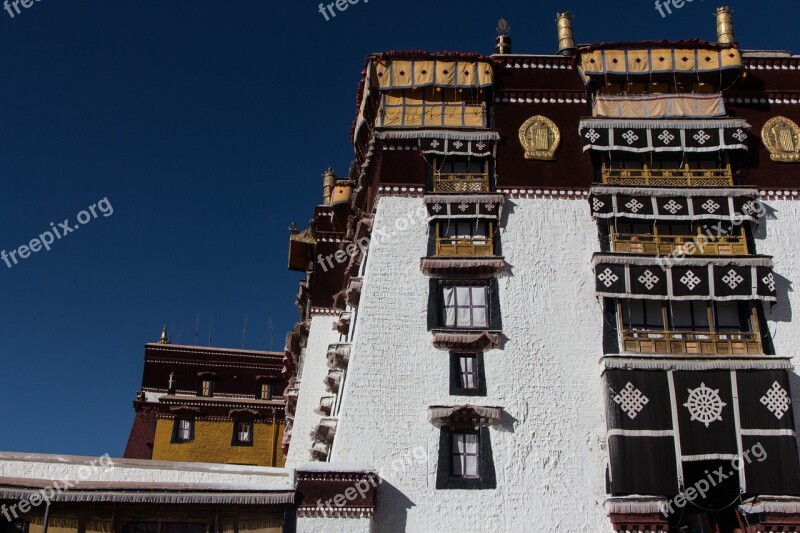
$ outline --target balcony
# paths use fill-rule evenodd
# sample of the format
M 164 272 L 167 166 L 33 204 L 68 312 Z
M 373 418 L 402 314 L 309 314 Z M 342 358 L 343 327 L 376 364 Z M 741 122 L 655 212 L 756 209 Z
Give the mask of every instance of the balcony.
M 623 353 L 632 353 L 684 354 L 689 355 L 760 355 L 764 353 L 759 332 L 741 332 L 731 333 L 684 331 L 643 330 L 622 330 Z
M 470 173 L 448 173 L 434 172 L 433 179 L 433 192 L 440 193 L 485 193 L 490 192 L 489 177 L 488 172 Z
M 701 256 L 749 255 L 749 252 L 745 235 L 722 236 L 714 239 L 704 235 L 670 235 L 648 234 L 612 233 L 611 238 L 612 252 L 659 255 L 671 255 L 680 256 L 684 255 Z
M 471 237 L 461 238 L 439 237 L 436 241 L 436 255 L 446 257 L 493 257 L 494 253 L 492 239 L 488 237 Z
M 647 168 L 648 167 L 633 169 L 603 167 L 602 172 L 602 179 L 604 184 L 611 185 L 638 186 L 667 186 L 690 187 L 724 187 L 733 186 L 733 175 L 730 165 L 725 168 L 708 169 L 688 168 L 665 169 Z

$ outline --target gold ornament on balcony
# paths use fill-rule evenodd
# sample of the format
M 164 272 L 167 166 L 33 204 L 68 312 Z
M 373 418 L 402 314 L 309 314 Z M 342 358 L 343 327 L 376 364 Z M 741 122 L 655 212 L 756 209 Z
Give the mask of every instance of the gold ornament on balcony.
M 525 158 L 533 160 L 554 160 L 561 141 L 561 135 L 559 130 L 555 123 L 549 119 L 540 115 L 529 118 L 521 127 L 519 133 L 520 142 L 525 150 Z
M 772 160 L 778 162 L 785 162 L 789 163 L 800 162 L 800 127 L 794 122 L 786 117 L 778 116 L 767 121 L 762 130 L 762 141 L 770 153 Z

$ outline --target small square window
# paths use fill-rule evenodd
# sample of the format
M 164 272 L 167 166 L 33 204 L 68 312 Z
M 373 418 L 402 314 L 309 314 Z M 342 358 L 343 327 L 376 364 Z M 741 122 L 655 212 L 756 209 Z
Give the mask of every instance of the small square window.
M 458 354 L 458 369 L 459 377 L 458 384 L 460 388 L 470 390 L 476 390 L 478 387 L 478 359 L 477 354 Z
M 458 396 L 486 396 L 486 389 L 484 367 L 484 357 L 482 352 L 450 352 L 450 394 Z
M 208 397 L 213 397 L 215 387 L 215 383 L 213 379 L 205 378 L 201 382 L 200 387 L 198 392 L 199 396 Z
M 480 435 L 477 431 L 459 432 L 452 433 L 452 446 L 451 453 L 452 457 L 451 472 L 451 477 L 463 479 L 480 479 L 480 474 L 479 463 Z
M 194 438 L 194 420 L 190 418 L 176 418 L 175 422 L 173 440 L 174 443 L 180 443 L 192 441 Z
M 244 446 L 249 446 L 253 444 L 253 424 L 252 420 L 244 420 L 240 419 L 234 421 L 234 426 L 233 445 Z
M 443 323 L 446 328 L 487 328 L 489 323 L 489 309 L 488 288 L 484 286 L 446 286 L 442 288 L 443 316 Z
M 272 400 L 273 396 L 273 383 L 259 382 L 258 398 L 262 400 Z

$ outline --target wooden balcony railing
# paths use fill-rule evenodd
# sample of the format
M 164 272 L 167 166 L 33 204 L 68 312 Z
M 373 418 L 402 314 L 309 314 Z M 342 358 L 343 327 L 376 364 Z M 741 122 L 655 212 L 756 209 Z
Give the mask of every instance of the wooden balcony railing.
M 435 172 L 433 178 L 434 192 L 445 193 L 477 193 L 490 192 L 489 179 L 488 173 L 441 173 Z
M 441 237 L 436 240 L 436 256 L 486 257 L 494 255 L 492 239 L 487 237 L 479 237 L 457 238 Z
M 673 169 L 658 169 L 650 168 L 632 169 L 612 168 L 604 167 L 602 171 L 603 184 L 616 185 L 665 186 L 712 187 L 733 186 L 733 174 L 729 165 L 726 168 L 710 169 L 683 168 Z
M 693 255 L 748 255 L 749 253 L 746 239 L 744 235 L 721 236 L 713 239 L 707 236 L 697 235 L 671 235 L 612 233 L 611 238 L 613 252 L 661 255 L 678 254 Z
M 760 355 L 764 353 L 759 332 L 727 332 L 723 333 L 713 332 L 646 330 L 623 330 L 622 338 L 623 342 L 623 351 L 627 353 L 689 354 L 708 355 Z

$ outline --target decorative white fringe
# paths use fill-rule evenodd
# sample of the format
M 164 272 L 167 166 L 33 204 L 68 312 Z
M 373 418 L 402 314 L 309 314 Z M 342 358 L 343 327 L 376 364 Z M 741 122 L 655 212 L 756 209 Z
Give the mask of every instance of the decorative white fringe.
M 468 131 L 436 130 L 421 129 L 417 130 L 375 130 L 374 137 L 378 139 L 385 140 L 394 139 L 398 140 L 419 139 L 438 139 L 451 140 L 474 141 L 496 141 L 500 140 L 500 134 L 496 131 Z
M 702 129 L 735 128 L 749 129 L 751 126 L 746 120 L 733 118 L 723 119 L 689 120 L 668 120 L 654 119 L 650 120 L 632 119 L 601 119 L 584 119 L 580 121 L 579 129 L 594 128 L 600 129 L 617 128 L 658 129 Z
M 794 368 L 789 358 L 751 359 L 738 360 L 734 359 L 721 360 L 715 359 L 701 360 L 693 359 L 687 360 L 665 359 L 636 359 L 624 356 L 604 357 L 600 361 L 606 370 L 657 370 L 672 371 L 735 370 L 793 370 Z

